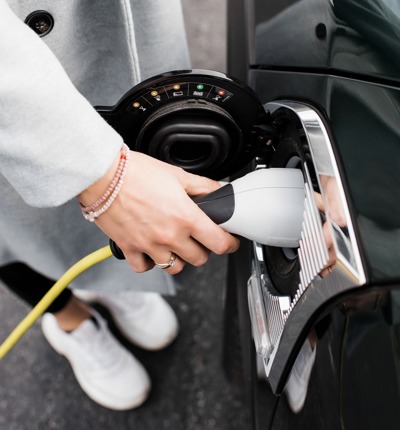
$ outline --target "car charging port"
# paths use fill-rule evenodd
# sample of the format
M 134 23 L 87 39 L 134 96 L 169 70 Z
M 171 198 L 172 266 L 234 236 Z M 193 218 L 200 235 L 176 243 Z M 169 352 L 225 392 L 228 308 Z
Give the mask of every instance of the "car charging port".
M 236 157 L 243 140 L 241 131 L 229 113 L 218 106 L 203 100 L 188 99 L 183 101 L 174 102 L 164 106 L 154 112 L 143 125 L 137 140 L 137 146 L 139 150 L 161 160 L 180 167 L 193 173 L 209 174 L 222 168 L 231 158 Z
M 271 131 L 268 125 L 270 121 L 263 106 L 251 88 L 239 81 L 219 72 L 195 69 L 171 71 L 151 78 L 138 84 L 125 94 L 115 106 L 96 106 L 97 110 L 103 117 L 122 137 L 131 150 L 139 151 L 193 173 L 219 180 L 227 178 L 239 171 L 260 154 L 272 153 L 272 148 L 264 144 Z
M 276 146 L 274 154 L 271 161 L 271 167 L 280 167 L 300 169 L 304 173 L 304 165 L 307 165 L 310 172 L 314 188 L 317 188 L 317 182 L 315 172 L 311 158 L 310 151 L 302 128 L 297 119 L 293 117 L 280 118 L 280 122 L 282 129 L 282 134 Z M 295 248 L 283 248 L 279 247 L 263 246 L 264 259 L 269 276 L 271 280 L 271 288 L 276 294 L 286 296 L 294 297 L 298 288 L 300 281 L 300 266 L 297 249 Z

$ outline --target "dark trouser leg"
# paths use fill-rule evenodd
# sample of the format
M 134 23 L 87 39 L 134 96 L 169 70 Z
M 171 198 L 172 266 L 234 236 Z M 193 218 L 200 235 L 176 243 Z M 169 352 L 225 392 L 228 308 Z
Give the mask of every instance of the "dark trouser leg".
M 42 297 L 46 294 L 56 281 L 48 278 L 38 273 L 23 263 L 13 263 L 0 267 L 0 279 L 11 291 L 33 307 L 39 302 Z M 52 303 L 47 310 L 47 312 L 56 313 L 63 309 L 64 307 L 69 301 L 71 299 L 72 293 L 70 289 L 66 288 L 62 292 Z

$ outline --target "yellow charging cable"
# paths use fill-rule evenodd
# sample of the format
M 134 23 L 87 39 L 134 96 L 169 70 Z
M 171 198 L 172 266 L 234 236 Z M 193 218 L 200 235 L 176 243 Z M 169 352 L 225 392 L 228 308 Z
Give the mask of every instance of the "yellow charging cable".
M 0 346 L 0 359 L 4 358 L 4 357 L 20 339 L 23 335 L 37 320 L 64 289 L 80 274 L 92 266 L 108 258 L 113 255 L 110 246 L 108 245 L 88 255 L 76 263 L 62 275 L 62 276 L 51 288 L 21 322 L 17 326 Z

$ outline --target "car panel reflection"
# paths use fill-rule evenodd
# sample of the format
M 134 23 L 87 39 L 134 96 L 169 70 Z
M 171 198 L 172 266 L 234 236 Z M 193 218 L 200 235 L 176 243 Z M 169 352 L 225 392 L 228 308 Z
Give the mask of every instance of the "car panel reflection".
M 363 75 L 372 79 L 391 79 L 399 81 L 400 57 L 398 42 L 398 34 L 400 23 L 400 9 L 398 3 L 389 0 L 304 0 L 296 1 L 290 0 L 274 4 L 270 0 L 268 6 L 256 7 L 255 13 L 249 15 L 254 16 L 254 27 L 249 45 L 251 66 L 262 68 L 266 67 L 317 70 L 329 69 L 331 73 L 345 75 Z M 293 27 L 293 21 L 298 24 Z

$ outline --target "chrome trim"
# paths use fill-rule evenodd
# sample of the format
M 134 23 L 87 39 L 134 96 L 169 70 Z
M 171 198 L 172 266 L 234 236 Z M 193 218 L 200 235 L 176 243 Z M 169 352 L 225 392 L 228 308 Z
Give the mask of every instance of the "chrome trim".
M 327 265 L 329 259 L 328 250 L 325 240 L 323 231 L 323 227 L 317 205 L 315 201 L 310 174 L 308 170 L 307 165 L 303 165 L 303 171 L 305 175 L 305 190 L 306 194 L 304 204 L 303 223 L 301 238 L 299 243 L 298 254 L 300 265 L 300 283 L 297 291 L 291 303 L 286 316 L 285 321 L 305 291 L 319 274 Z
M 324 123 L 318 113 L 310 106 L 290 101 L 282 101 L 268 103 L 264 105 L 265 110 L 273 114 L 280 109 L 288 109 L 296 114 L 303 126 L 310 149 L 315 169 L 317 173 L 322 196 L 326 209 L 325 213 L 331 226 L 331 232 L 334 240 L 335 249 L 339 260 L 353 272 L 354 278 L 357 285 L 361 285 L 366 282 L 366 278 L 357 242 L 343 185 L 331 142 Z M 341 207 L 329 208 L 329 195 L 330 191 L 326 184 L 326 178 L 330 178 L 335 182 L 335 186 L 340 200 L 335 203 Z M 345 220 L 346 231 L 338 226 L 332 214 L 335 211 L 341 210 L 344 216 Z
M 322 279 L 319 275 L 328 262 L 328 248 L 323 231 L 323 225 L 307 166 L 304 166 L 306 193 L 302 235 L 298 252 L 300 264 L 300 284 L 292 301 L 290 297 L 277 295 L 269 277 L 265 264 L 261 245 L 254 242 L 254 251 L 253 272 L 249 284 L 257 287 L 257 297 L 263 296 L 265 313 L 262 318 L 268 331 L 263 338 L 269 340 L 261 350 L 267 378 L 274 392 L 278 395 L 282 392 L 285 382 L 298 351 L 306 338 L 310 321 L 319 307 L 339 294 L 349 289 L 362 285 L 367 282 L 342 182 L 330 139 L 324 124 L 318 113 L 310 106 L 290 101 L 279 101 L 265 104 L 263 108 L 273 116 L 281 110 L 288 110 L 295 114 L 304 130 L 317 176 L 326 218 L 331 234 L 334 248 L 337 258 L 334 271 Z

